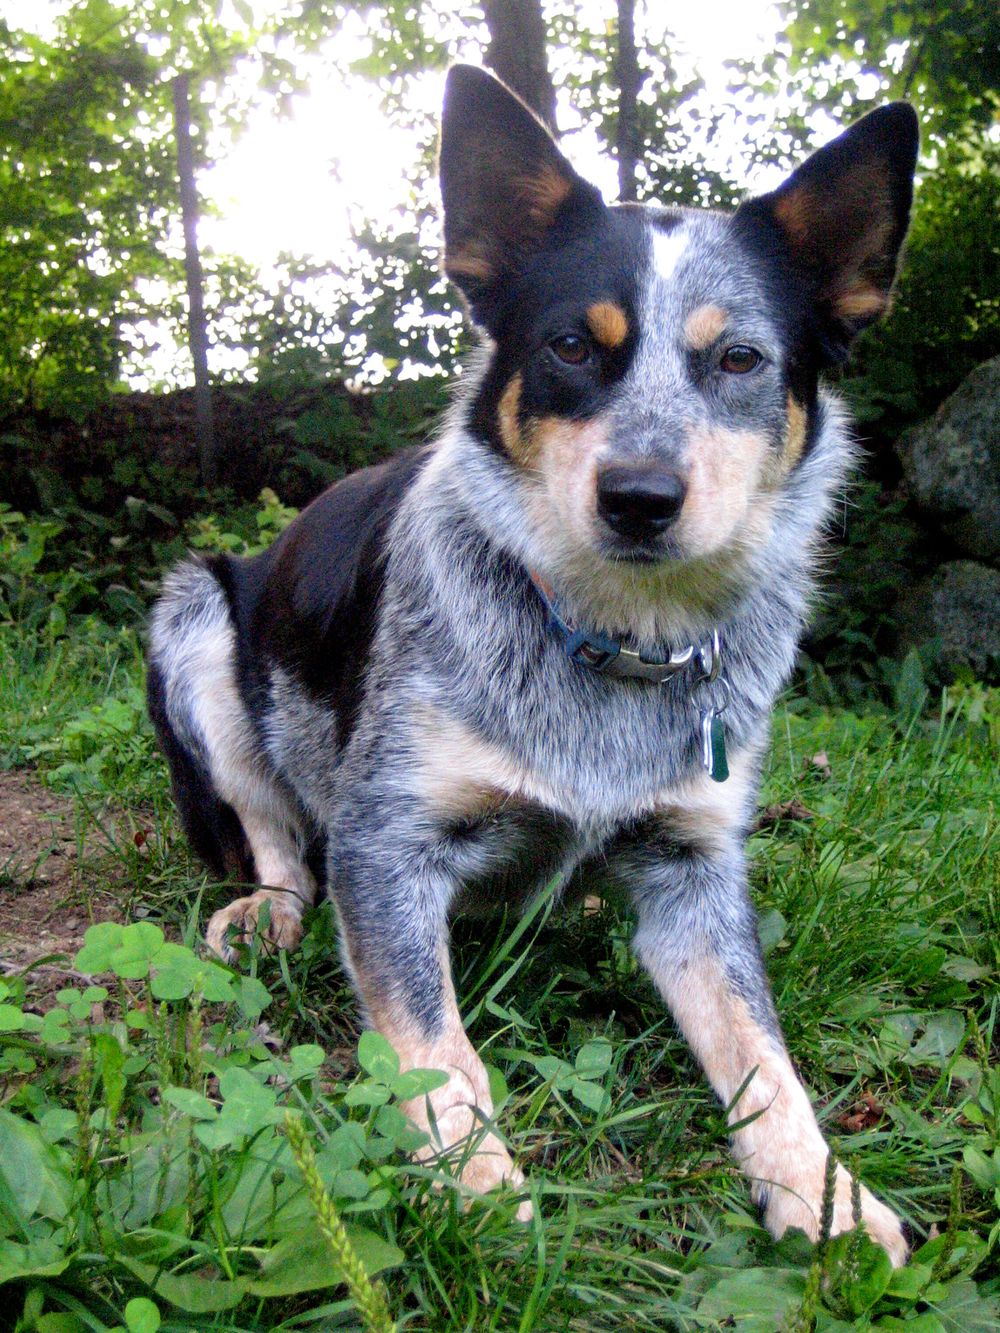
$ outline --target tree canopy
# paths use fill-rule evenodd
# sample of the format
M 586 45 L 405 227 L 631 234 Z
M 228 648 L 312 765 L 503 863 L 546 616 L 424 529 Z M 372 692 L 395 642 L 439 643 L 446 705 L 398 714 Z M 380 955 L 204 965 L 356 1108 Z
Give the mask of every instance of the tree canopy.
M 113 390 L 127 361 L 147 358 L 166 328 L 176 339 L 184 314 L 172 82 L 181 72 L 191 80 L 194 144 L 202 167 L 223 155 L 254 105 L 281 107 L 302 84 L 301 54 L 318 48 L 337 77 L 365 79 L 377 88 L 389 118 L 415 136 L 409 193 L 395 213 L 358 226 L 354 250 L 338 264 L 311 256 L 286 256 L 278 279 L 265 281 L 240 257 L 205 256 L 206 296 L 215 346 L 237 346 L 249 374 L 342 376 L 363 369 L 448 372 L 460 345 L 460 314 L 439 273 L 434 170 L 435 117 L 417 91 L 422 77 L 456 58 L 490 61 L 565 138 L 569 152 L 583 133 L 616 158 L 621 197 L 728 207 L 738 199 L 735 159 L 788 161 L 801 154 L 815 129 L 817 107 L 843 120 L 888 96 L 916 100 L 924 127 L 925 173 L 911 255 L 919 271 L 921 246 L 940 243 L 944 218 L 963 220 L 951 254 L 967 254 L 944 326 L 972 333 L 977 355 L 995 336 L 996 234 L 992 224 L 1000 79 L 1000 13 L 974 0 L 875 0 L 791 0 L 781 7 L 783 27 L 773 50 L 734 69 L 731 99 L 706 107 L 696 76 L 681 73 L 657 7 L 624 0 L 602 7 L 535 0 L 471 5 L 454 0 L 394 0 L 350 6 L 330 0 L 281 0 L 266 6 L 205 0 L 72 0 L 48 39 L 0 23 L 0 277 L 5 316 L 0 327 L 0 407 L 69 408 Z M 920 337 L 923 284 L 903 282 L 901 309 Z M 345 57 L 337 36 L 360 15 L 368 29 L 365 49 Z M 881 385 L 874 397 L 900 392 Z

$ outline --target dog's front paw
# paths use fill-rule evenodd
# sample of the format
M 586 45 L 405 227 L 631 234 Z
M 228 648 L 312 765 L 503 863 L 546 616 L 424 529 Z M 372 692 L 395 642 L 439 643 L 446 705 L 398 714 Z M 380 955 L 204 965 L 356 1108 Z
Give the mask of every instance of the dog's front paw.
M 825 1164 L 820 1161 L 780 1182 L 762 1182 L 758 1191 L 759 1197 L 766 1198 L 764 1219 L 768 1229 L 776 1239 L 791 1227 L 801 1228 L 813 1242 L 819 1239 Z M 860 1192 L 862 1219 L 870 1238 L 886 1250 L 894 1267 L 901 1267 L 906 1261 L 908 1248 L 899 1218 L 862 1186 Z M 853 1230 L 854 1222 L 851 1197 L 851 1177 L 845 1169 L 838 1165 L 831 1236 Z
M 494 1133 L 485 1130 L 473 1107 L 467 1103 L 457 1103 L 435 1113 L 434 1128 L 432 1132 L 422 1110 L 410 1115 L 430 1136 L 430 1142 L 416 1153 L 417 1160 L 436 1163 L 446 1156 L 462 1185 L 476 1195 L 484 1195 L 494 1189 L 504 1186 L 516 1188 L 524 1183 L 524 1175 L 513 1161 L 507 1149 Z M 530 1222 L 533 1212 L 531 1202 L 525 1199 L 518 1206 L 516 1216 L 519 1221 Z
M 237 960 L 236 944 L 247 943 L 252 939 L 265 905 L 269 908 L 268 922 L 263 934 L 265 944 L 270 950 L 295 948 L 302 938 L 301 902 L 294 894 L 267 890 L 261 890 L 249 896 L 238 899 L 214 913 L 209 922 L 205 936 L 206 942 L 211 950 L 229 964 Z
M 490 1191 L 505 1186 L 516 1188 L 524 1183 L 523 1173 L 514 1163 L 507 1149 L 493 1133 L 488 1133 L 477 1141 L 467 1140 L 471 1147 L 471 1151 L 466 1150 L 461 1142 L 457 1145 L 459 1179 L 466 1188 L 478 1195 L 484 1195 Z M 531 1220 L 533 1210 L 530 1200 L 522 1200 L 517 1209 L 516 1216 L 519 1221 L 526 1222 Z

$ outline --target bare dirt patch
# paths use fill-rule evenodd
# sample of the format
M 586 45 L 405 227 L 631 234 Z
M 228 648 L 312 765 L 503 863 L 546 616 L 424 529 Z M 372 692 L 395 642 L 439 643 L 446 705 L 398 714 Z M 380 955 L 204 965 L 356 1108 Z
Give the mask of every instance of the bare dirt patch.
M 31 772 L 17 770 L 0 773 L 0 974 L 32 969 L 33 990 L 55 991 L 73 976 L 71 960 L 81 946 L 86 929 L 96 921 L 122 920 L 121 906 L 114 892 L 113 873 L 96 875 L 87 864 L 107 850 L 98 830 L 81 822 L 72 799 L 46 789 Z M 54 954 L 66 955 L 65 959 L 39 963 Z

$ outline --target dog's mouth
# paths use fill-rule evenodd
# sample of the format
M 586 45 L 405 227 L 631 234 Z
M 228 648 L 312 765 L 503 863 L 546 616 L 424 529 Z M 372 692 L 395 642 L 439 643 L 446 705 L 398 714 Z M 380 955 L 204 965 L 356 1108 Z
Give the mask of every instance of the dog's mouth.
M 605 530 L 601 535 L 599 546 L 600 554 L 611 563 L 641 565 L 647 566 L 678 561 L 684 557 L 679 543 L 673 533 L 666 533 L 653 537 L 636 538 Z

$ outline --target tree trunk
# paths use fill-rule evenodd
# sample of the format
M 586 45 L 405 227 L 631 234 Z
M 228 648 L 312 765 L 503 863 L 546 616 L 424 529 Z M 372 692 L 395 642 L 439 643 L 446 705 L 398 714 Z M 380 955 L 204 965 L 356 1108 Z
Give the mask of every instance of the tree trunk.
M 637 165 L 640 155 L 637 116 L 638 95 L 642 81 L 637 55 L 634 25 L 635 0 L 618 0 L 617 48 L 615 62 L 615 73 L 619 94 L 617 127 L 615 148 L 617 157 L 620 201 L 633 201 L 637 200 Z
M 555 94 L 547 59 L 545 26 L 541 9 L 541 0 L 483 0 L 483 7 L 491 39 L 485 55 L 485 62 L 539 117 L 552 131 L 556 133 Z
M 191 135 L 188 75 L 180 74 L 173 81 L 173 99 L 177 160 L 185 250 L 185 273 L 188 302 L 188 339 L 194 367 L 196 439 L 202 485 L 210 486 L 216 482 L 218 470 L 214 436 L 211 390 L 207 365 L 208 335 L 203 296 L 203 277 L 197 241 L 198 201 L 194 172 L 194 157 Z

